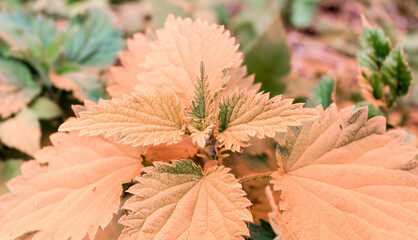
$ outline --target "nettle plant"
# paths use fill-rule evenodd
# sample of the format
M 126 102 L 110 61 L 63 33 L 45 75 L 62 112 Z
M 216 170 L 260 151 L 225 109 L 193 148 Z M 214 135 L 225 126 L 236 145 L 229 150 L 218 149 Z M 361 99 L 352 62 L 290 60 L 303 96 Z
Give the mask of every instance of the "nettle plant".
M 120 209 L 125 209 L 118 222 L 125 227 L 118 239 L 125 240 L 150 239 L 244 239 L 251 235 L 246 223 L 254 221 L 249 208 L 251 204 L 242 188 L 242 181 L 256 180 L 260 177 L 270 177 L 273 189 L 281 193 L 280 199 L 274 199 L 268 187 L 266 191 L 272 207 L 269 219 L 277 239 L 415 239 L 418 231 L 418 175 L 413 167 L 417 148 L 402 145 L 406 133 L 396 130 L 386 132 L 385 118 L 381 116 L 368 119 L 367 107 L 355 111 L 350 107 L 339 110 L 333 103 L 327 108 L 305 108 L 279 96 L 269 98 L 268 93 L 258 93 L 259 86 L 253 84 L 253 77 L 246 77 L 246 68 L 242 66 L 242 55 L 230 34 L 222 27 L 197 20 L 181 19 L 169 16 L 163 28 L 148 36 L 138 34 L 128 41 L 128 50 L 120 55 L 123 66 L 112 68 L 113 84 L 107 89 L 114 99 L 74 107 L 77 117 L 66 121 L 60 128 L 61 132 L 51 136 L 52 146 L 44 148 L 35 154 L 36 159 L 22 165 L 22 175 L 9 181 L 10 193 L 0 198 L 1 206 L 5 209 L 0 220 L 0 239 L 15 239 L 22 236 L 34 239 L 78 240 L 85 238 L 98 239 Z M 254 138 L 272 138 L 279 132 L 286 133 L 277 146 L 276 157 L 279 168 L 272 173 L 257 173 L 247 176 L 234 176 L 223 163 L 229 152 L 243 152 Z M 121 206 L 121 199 L 124 195 L 129 197 Z

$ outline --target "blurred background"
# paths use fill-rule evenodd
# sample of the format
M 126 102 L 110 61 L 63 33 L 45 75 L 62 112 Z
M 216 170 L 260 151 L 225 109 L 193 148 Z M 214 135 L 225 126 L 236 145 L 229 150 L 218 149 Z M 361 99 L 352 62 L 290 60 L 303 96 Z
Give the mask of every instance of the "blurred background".
M 417 146 L 418 124 L 418 84 L 414 79 L 408 93 L 396 100 L 396 104 L 382 107 L 362 91 L 357 58 L 363 26 L 362 15 L 371 25 L 380 27 L 394 46 L 398 43 L 402 43 L 411 69 L 416 77 L 418 70 L 418 0 L 249 0 L 243 1 L 229 0 L 33 0 L 0 0 L 0 184 L 0 194 L 6 191 L 4 182 L 19 173 L 20 163 L 33 158 L 33 154 L 42 147 L 49 145 L 49 135 L 57 130 L 58 126 L 67 118 L 73 116 L 71 105 L 82 103 L 84 98 L 97 102 L 99 98 L 107 99 L 106 87 L 109 83 L 109 66 L 120 65 L 117 53 L 125 48 L 125 40 L 137 32 L 153 33 L 147 29 L 161 28 L 168 14 L 202 20 L 225 25 L 232 33 L 244 54 L 249 74 L 255 74 L 255 82 L 262 82 L 262 90 L 271 92 L 271 96 L 281 94 L 293 98 L 298 102 L 310 102 L 311 108 L 316 105 L 312 98 L 316 91 L 331 82 L 332 99 L 341 108 L 348 105 L 369 106 L 370 115 L 382 115 L 388 118 L 388 128 L 401 128 L 408 132 L 406 143 Z M 262 156 L 272 157 L 270 152 Z

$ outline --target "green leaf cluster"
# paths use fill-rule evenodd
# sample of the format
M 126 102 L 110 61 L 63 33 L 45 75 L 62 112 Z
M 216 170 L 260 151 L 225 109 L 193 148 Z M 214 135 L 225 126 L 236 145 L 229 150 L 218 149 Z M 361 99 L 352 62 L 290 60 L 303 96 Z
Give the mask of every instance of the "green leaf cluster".
M 208 76 L 207 76 L 203 62 L 202 62 L 200 66 L 200 76 L 196 80 L 194 97 L 192 101 L 191 107 L 191 111 L 188 113 L 191 118 L 191 123 L 197 130 L 202 131 L 207 127 L 213 123 L 213 119 L 211 119 L 213 111 L 213 100 L 214 96 L 211 93 L 209 89 L 209 84 L 207 80 Z
M 118 51 L 122 49 L 124 42 L 121 36 L 121 31 L 117 29 L 112 28 L 112 22 L 108 13 L 97 9 L 91 9 L 84 15 L 79 15 L 72 20 L 67 31 L 75 31 L 73 35 L 65 43 L 65 53 L 67 58 L 66 60 L 70 62 L 75 62 L 83 66 L 90 67 L 94 67 L 100 69 L 104 69 L 113 63 L 118 53 Z
M 307 100 L 307 102 L 305 106 L 306 107 L 314 108 L 319 105 L 322 105 L 324 109 L 328 108 L 331 104 L 333 102 L 332 95 L 334 90 L 335 80 L 333 76 L 331 75 L 324 75 L 316 88 L 314 88 Z
M 403 96 L 407 94 L 413 77 L 401 45 L 401 43 L 392 48 L 389 40 L 381 29 L 377 27 L 372 27 L 367 23 L 365 23 L 360 44 L 360 49 L 357 56 L 358 63 L 361 67 L 362 75 L 373 88 L 373 94 L 374 98 L 384 100 L 389 107 L 393 104 L 397 97 Z M 389 87 L 391 93 L 385 94 L 384 90 L 385 85 Z
M 6 98 L 15 103 L 10 109 L 3 105 L 0 112 L 0 122 L 15 118 L 25 109 L 35 114 L 37 123 L 42 120 L 42 132 L 55 132 L 59 122 L 55 121 L 75 103 L 74 98 L 81 100 L 87 98 L 96 102 L 101 98 L 105 98 L 104 82 L 100 79 L 104 70 L 113 63 L 124 44 L 121 32 L 113 27 L 110 14 L 102 10 L 96 9 L 90 9 L 85 14 L 74 17 L 66 27 L 61 27 L 62 23 L 40 14 L 37 15 L 21 11 L 7 12 L 0 12 L 0 83 L 6 87 L 0 89 L 0 96 Z M 74 92 L 71 94 L 64 93 L 62 90 Z M 15 148 L 15 146 L 2 143 L 11 148 Z M 61 105 L 65 111 L 61 110 Z

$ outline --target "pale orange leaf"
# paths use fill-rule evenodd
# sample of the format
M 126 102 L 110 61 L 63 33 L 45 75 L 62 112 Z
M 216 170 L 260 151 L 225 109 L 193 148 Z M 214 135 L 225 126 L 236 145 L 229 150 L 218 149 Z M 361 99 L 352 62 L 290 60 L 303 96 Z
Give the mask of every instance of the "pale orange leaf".
M 233 151 L 240 151 L 241 147 L 247 146 L 251 136 L 252 137 L 262 138 L 267 137 L 273 137 L 278 131 L 286 131 L 287 125 L 299 125 L 301 120 L 305 120 L 314 119 L 317 115 L 315 110 L 307 108 L 302 108 L 302 104 L 292 104 L 293 99 L 281 99 L 280 95 L 269 100 L 269 94 L 257 93 L 254 91 L 248 92 L 244 90 L 242 91 L 234 91 L 224 96 L 219 104 L 219 134 L 217 137 L 221 144 Z
M 144 69 L 138 76 L 140 83 L 137 87 L 137 91 L 146 91 L 150 86 L 155 87 L 167 87 L 175 91 L 178 96 L 182 99 L 187 108 L 190 104 L 194 94 L 194 88 L 196 77 L 199 73 L 199 66 L 203 61 L 208 77 L 209 89 L 213 94 L 222 89 L 224 84 L 227 83 L 229 77 L 224 75 L 224 69 L 235 69 L 239 67 L 242 61 L 242 53 L 238 52 L 238 45 L 235 44 L 235 39 L 230 37 L 230 33 L 221 26 L 214 24 L 210 25 L 206 22 L 198 20 L 194 22 L 188 18 L 183 20 L 170 15 L 167 20 L 163 29 L 156 30 L 157 39 L 150 44 L 151 52 L 147 54 L 145 62 L 139 65 Z
M 179 239 L 207 239 L 220 240 L 243 239 L 241 235 L 248 235 L 248 229 L 243 221 L 251 221 L 252 217 L 248 209 L 251 203 L 245 198 L 245 194 L 237 180 L 232 174 L 228 173 L 230 169 L 220 166 L 213 166 L 203 174 L 202 168 L 196 165 L 190 160 L 173 161 L 173 164 L 159 163 L 154 163 L 155 167 L 144 168 L 146 174 L 137 179 L 139 183 L 127 190 L 134 195 L 125 203 L 124 208 L 132 212 L 121 218 L 120 222 L 126 226 L 120 240 L 155 239 L 168 240 Z
M 59 130 L 62 131 L 80 130 L 80 135 L 99 135 L 104 134 L 106 138 L 116 134 L 117 141 L 135 146 L 157 145 L 162 143 L 173 144 L 180 141 L 184 132 L 184 106 L 171 90 L 164 89 L 162 90 L 156 90 L 148 96 L 133 93 L 133 96 L 126 95 L 121 99 L 106 100 L 101 101 L 95 106 L 91 106 L 91 111 L 79 112 L 79 118 L 68 121 L 61 125 Z
M 3 209 L 0 220 L 0 239 L 9 240 L 31 231 L 38 231 L 31 239 L 36 240 L 52 239 L 57 240 L 81 240 L 87 233 L 92 240 L 99 228 L 104 228 L 108 225 L 114 214 L 118 212 L 123 183 L 128 182 L 140 174 L 141 164 L 138 156 L 142 153 L 137 149 L 115 144 L 100 137 L 78 137 L 76 133 L 56 133 L 51 136 L 52 146 L 44 148 L 35 154 L 36 159 L 22 165 L 22 175 L 13 179 L 8 183 L 11 193 L 5 195 L 0 198 L 0 205 Z
M 33 155 L 36 151 L 40 149 L 41 129 L 37 114 L 29 109 L 25 109 L 20 111 L 16 116 L 5 121 L 0 123 L 0 141 L 5 145 L 9 147 L 15 148 L 29 155 Z
M 220 101 L 221 97 L 226 94 L 232 92 L 236 90 L 241 90 L 245 89 L 248 91 L 254 91 L 258 92 L 260 90 L 261 84 L 262 83 L 258 83 L 254 84 L 254 75 L 251 75 L 247 76 L 247 68 L 246 66 L 242 66 L 237 69 L 233 70 L 230 70 L 228 74 L 231 76 L 225 88 L 217 95 L 217 100 L 216 98 L 215 103 L 219 101 Z
M 377 117 L 367 120 L 367 108 L 362 108 L 352 113 L 351 107 L 338 111 L 334 103 L 325 111 L 318 109 L 321 116 L 317 121 L 305 122 L 301 127 L 292 127 L 288 129 L 284 145 L 279 145 L 277 155 L 278 163 L 281 168 L 273 174 L 274 189 L 281 191 L 280 209 L 284 210 L 283 219 L 299 239 L 416 239 L 418 231 L 418 176 L 400 169 L 417 154 L 417 148 L 401 145 L 405 135 L 402 131 L 392 131 L 385 134 L 386 126 L 384 117 Z
M 167 162 L 174 159 L 187 159 L 192 157 L 197 154 L 198 148 L 193 143 L 191 137 L 186 137 L 188 138 L 183 139 L 178 143 L 169 145 L 163 144 L 148 147 L 145 156 L 148 161 L 158 161 Z
M 119 54 L 122 65 L 121 67 L 111 67 L 111 77 L 112 75 L 110 86 L 106 89 L 113 98 L 121 98 L 123 94 L 129 94 L 135 91 L 135 86 L 139 84 L 138 75 L 140 73 L 140 69 L 139 65 L 145 61 L 145 57 L 150 51 L 149 45 L 149 41 L 144 34 L 140 33 L 136 33 L 132 39 L 127 39 L 127 51 L 124 51 Z

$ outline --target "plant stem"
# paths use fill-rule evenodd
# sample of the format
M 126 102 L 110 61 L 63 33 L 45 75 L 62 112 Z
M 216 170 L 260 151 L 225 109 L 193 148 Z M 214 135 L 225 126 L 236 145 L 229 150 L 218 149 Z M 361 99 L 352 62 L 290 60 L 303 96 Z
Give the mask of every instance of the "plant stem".
M 270 170 L 269 172 L 257 173 L 252 174 L 248 175 L 238 178 L 238 181 L 241 183 L 245 183 L 249 181 L 256 180 L 264 178 L 271 178 L 271 176 L 272 172 Z

